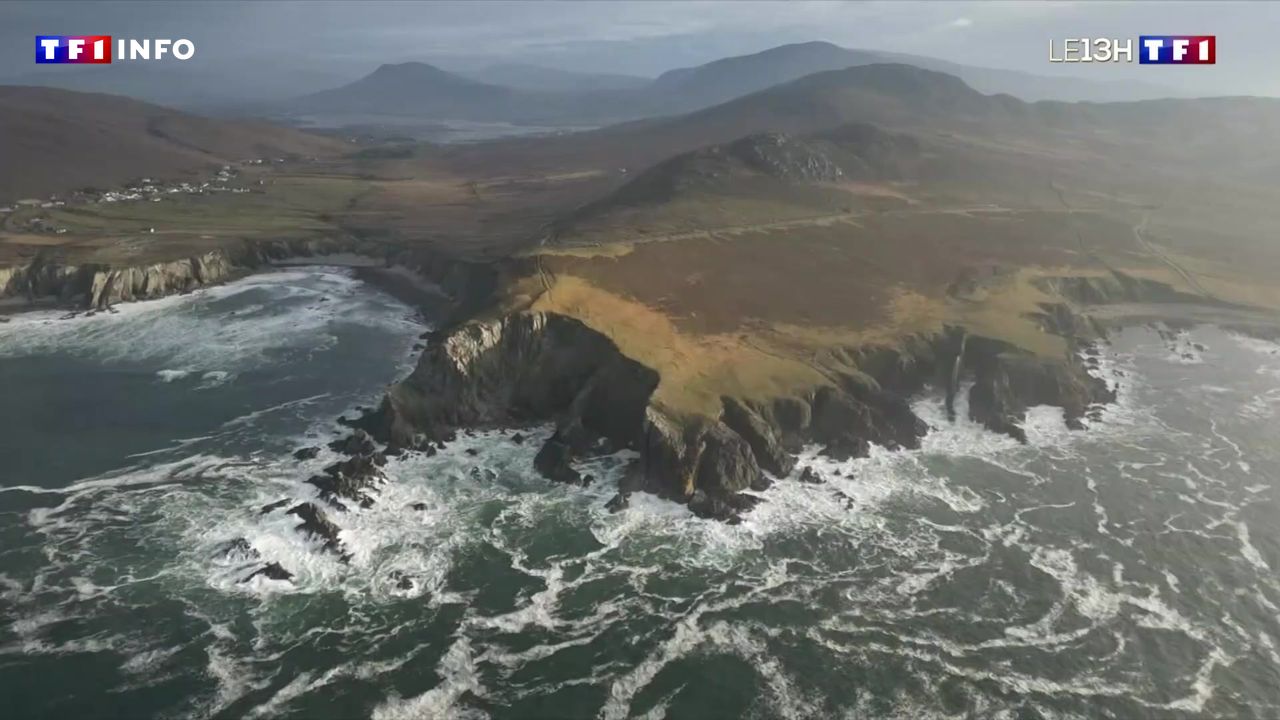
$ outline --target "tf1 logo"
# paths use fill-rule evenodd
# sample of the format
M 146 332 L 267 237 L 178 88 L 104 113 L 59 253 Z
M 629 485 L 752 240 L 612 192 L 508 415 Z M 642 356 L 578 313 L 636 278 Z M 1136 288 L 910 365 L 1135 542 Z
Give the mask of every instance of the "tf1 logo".
M 1050 41 L 1049 62 L 1080 63 L 1111 62 L 1132 62 L 1136 53 L 1140 64 L 1177 65 L 1191 65 L 1216 64 L 1216 35 L 1189 35 L 1157 36 L 1139 36 L 1136 48 L 1133 39 L 1103 38 L 1068 38 L 1061 41 L 1061 45 L 1054 41 Z
M 35 37 L 35 59 L 37 64 L 109 64 L 113 62 L 113 44 L 111 36 L 76 36 L 44 35 Z M 129 39 L 119 38 L 114 47 L 117 51 L 115 60 L 161 60 L 168 54 L 179 60 L 187 60 L 194 56 L 194 43 L 186 39 L 173 40 L 165 39 Z

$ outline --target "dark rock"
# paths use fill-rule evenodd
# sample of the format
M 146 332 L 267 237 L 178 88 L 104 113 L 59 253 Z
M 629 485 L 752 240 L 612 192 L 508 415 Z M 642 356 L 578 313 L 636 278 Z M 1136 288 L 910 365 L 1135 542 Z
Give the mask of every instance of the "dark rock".
M 1103 380 L 1089 375 L 1086 368 L 1074 356 L 1063 358 L 1044 358 L 999 346 L 990 341 L 975 362 L 975 383 L 970 392 L 970 418 L 996 432 L 1006 434 L 1024 443 L 1027 437 L 1020 426 L 1028 406 L 1049 405 L 1062 408 L 1068 425 L 1076 424 L 1093 403 L 1114 401 L 1116 395 Z
M 629 493 L 625 493 L 620 491 L 611 498 L 605 505 L 606 509 L 611 513 L 616 513 L 625 510 L 630 506 Z
M 798 478 L 800 482 L 812 484 L 823 484 L 827 480 L 811 467 L 805 467 Z
M 244 578 L 239 582 L 246 583 L 260 576 L 275 580 L 291 581 L 294 575 L 277 562 L 271 562 L 260 568 Z
M 424 502 L 415 502 L 409 506 L 412 510 L 419 511 L 425 511 L 429 509 L 429 505 Z
M 323 541 L 323 548 L 338 555 L 345 562 L 349 560 L 349 556 L 346 552 L 340 538 L 340 528 L 330 520 L 325 512 L 319 507 L 313 503 L 300 503 L 289 510 L 289 514 L 298 516 L 302 521 L 297 527 L 298 531 Z
M 760 473 L 749 489 L 758 492 L 762 492 L 767 490 L 772 487 L 773 481 L 769 476 L 763 473 Z
M 245 538 L 241 537 L 226 542 L 218 546 L 215 552 L 216 555 L 225 559 L 240 562 L 259 559 L 260 553 Z
M 292 454 L 294 458 L 300 461 L 310 460 L 318 456 L 321 448 L 312 446 L 299 449 Z
M 758 484 L 761 473 L 755 455 L 746 440 L 723 423 L 716 423 L 711 425 L 701 438 L 702 448 L 696 472 L 697 487 L 726 495 L 730 495 L 750 488 Z
M 585 485 L 582 476 L 571 466 L 572 454 L 570 446 L 554 435 L 544 444 L 535 457 L 534 464 L 537 471 L 548 479 L 554 482 L 576 485 Z
M 736 524 L 741 522 L 741 516 L 718 494 L 712 494 L 700 489 L 694 491 L 688 502 L 688 506 L 695 516 L 705 519 L 709 519 Z
M 267 514 L 275 510 L 286 506 L 290 501 L 289 497 L 268 504 L 263 506 L 260 511 L 261 516 Z
M 751 449 L 759 466 L 765 470 L 777 476 L 787 476 L 795 465 L 795 458 L 784 447 L 773 428 L 765 419 L 741 402 L 731 397 L 723 397 L 722 401 L 723 407 L 723 423 L 743 438 Z
M 405 448 L 393 445 L 389 445 L 383 453 L 384 457 L 390 458 L 392 457 L 396 458 L 403 457 L 408 452 Z
M 349 455 L 362 455 L 373 454 L 376 450 L 376 446 L 371 436 L 363 430 L 358 429 L 345 438 L 330 443 L 329 448 L 333 451 Z
M 370 507 L 373 502 L 372 490 L 385 479 L 379 467 L 380 463 L 385 464 L 386 458 L 377 454 L 351 456 L 345 460 L 334 463 L 325 468 L 325 475 L 312 476 L 306 481 L 320 490 L 321 498 L 329 502 L 333 502 L 342 499 L 355 501 L 363 507 Z
M 900 397 L 874 387 L 854 383 L 849 393 L 834 387 L 824 387 L 815 395 L 813 422 L 813 438 L 826 446 L 826 453 L 839 461 L 866 456 L 869 452 L 869 443 L 875 443 L 892 449 L 897 447 L 918 448 L 921 437 L 928 432 L 928 427 L 911 410 L 908 403 Z
M 518 445 L 522 445 L 525 441 L 525 437 L 521 432 L 516 432 L 510 438 L 512 442 Z
M 389 577 L 393 581 L 396 588 L 403 591 L 409 591 L 414 589 L 415 583 L 412 577 L 401 571 L 395 570 L 390 573 Z
M 836 438 L 832 443 L 824 446 L 821 452 L 825 456 L 838 462 L 843 462 L 851 459 L 868 457 L 870 450 L 870 444 L 865 439 L 848 434 Z
M 475 448 L 467 448 L 465 451 L 466 454 L 473 457 L 479 455 L 479 450 Z
M 855 509 L 857 506 L 857 500 L 846 494 L 841 492 L 837 492 L 837 495 L 840 499 L 841 503 L 846 509 L 851 510 Z

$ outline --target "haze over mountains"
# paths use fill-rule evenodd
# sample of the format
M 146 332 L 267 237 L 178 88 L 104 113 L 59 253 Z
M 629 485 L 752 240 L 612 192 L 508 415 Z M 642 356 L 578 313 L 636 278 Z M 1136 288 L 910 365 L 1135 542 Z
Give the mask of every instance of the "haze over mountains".
M 1047 78 L 1019 72 L 970 67 L 931 58 L 847 49 L 821 41 L 780 46 L 758 53 L 721 59 L 701 66 L 671 70 L 650 82 L 624 76 L 583 75 L 526 66 L 498 66 L 466 77 L 420 62 L 383 65 L 368 76 L 343 86 L 275 104 L 270 110 L 284 115 L 319 113 L 409 116 L 427 120 L 596 124 L 694 111 L 814 73 L 885 62 L 904 63 L 951 73 L 983 93 L 1006 93 L 1028 100 L 1052 99 L 1105 101 L 1169 96 L 1171 91 L 1151 84 L 1099 82 L 1068 78 Z
M 576 72 L 537 65 L 517 63 L 500 63 L 462 74 L 480 82 L 525 90 L 548 91 L 581 91 L 635 89 L 651 84 L 652 78 L 620 74 Z

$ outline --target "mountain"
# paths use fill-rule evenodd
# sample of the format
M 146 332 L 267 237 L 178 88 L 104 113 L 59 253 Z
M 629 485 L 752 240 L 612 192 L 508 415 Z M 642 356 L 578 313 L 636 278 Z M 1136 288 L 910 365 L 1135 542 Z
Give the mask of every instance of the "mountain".
M 984 93 L 1017 95 L 1023 99 L 1096 100 L 1168 96 L 1170 92 L 1157 86 L 1128 83 L 1108 83 L 1068 78 L 1048 78 L 1025 73 L 971 67 L 931 58 L 848 49 L 823 41 L 780 46 L 750 55 L 726 58 L 695 67 L 672 70 L 647 83 L 640 78 L 580 74 L 528 65 L 495 65 L 468 77 L 416 62 L 382 66 L 370 75 L 352 83 L 284 103 L 281 110 L 289 114 L 326 113 L 409 116 L 425 121 L 460 120 L 537 124 L 600 125 L 634 119 L 676 115 L 703 109 L 815 74 L 877 64 L 899 64 L 944 72 Z
M 876 64 L 814 74 L 691 113 L 630 122 L 570 136 L 536 141 L 510 141 L 458 149 L 455 153 L 470 162 L 499 165 L 525 161 L 539 168 L 579 163 L 613 168 L 644 169 L 663 157 L 757 133 L 778 132 L 795 135 L 811 133 L 853 123 L 866 123 L 902 129 L 925 129 L 942 124 L 952 130 L 971 124 L 977 131 L 993 123 L 1026 125 L 1028 105 L 1008 96 L 985 96 L 953 76 L 900 64 Z
M 0 190 L 0 201 L 45 196 L 86 186 L 109 187 L 136 177 L 187 178 L 202 174 L 212 168 L 253 158 L 332 155 L 345 149 L 339 142 L 261 122 L 214 120 L 122 97 L 37 87 L 0 86 Z
M 811 74 L 862 65 L 891 63 L 904 64 L 951 74 L 982 93 L 1013 95 L 1028 101 L 1044 99 L 1106 101 L 1166 97 L 1173 92 L 1157 85 L 1127 82 L 1102 82 L 1075 78 L 1039 76 L 1029 73 L 969 66 L 929 57 L 844 48 L 828 42 L 816 41 L 780 46 L 753 54 L 726 58 L 695 67 L 669 71 L 658 78 L 648 90 L 674 105 L 689 110 L 712 105 Z
M 480 82 L 524 90 L 560 92 L 573 91 L 618 90 L 638 89 L 649 85 L 653 79 L 630 75 L 582 73 L 529 64 L 507 63 L 491 65 L 465 75 Z
M 472 80 L 425 63 L 407 62 L 398 64 L 384 64 L 367 76 L 342 86 L 304 96 L 291 102 L 290 109 L 296 112 L 410 115 L 446 119 L 504 119 L 516 114 L 520 91 Z
M 664 97 L 670 102 L 689 104 L 695 107 L 706 107 L 818 72 L 880 62 L 880 58 L 874 53 L 846 49 L 827 42 L 809 42 L 779 46 L 754 54 L 724 58 L 696 67 L 671 70 L 658 77 L 650 88 L 650 92 Z
M 1183 94 L 1171 88 L 1154 83 L 1129 80 L 1101 80 L 1064 76 L 1048 76 L 1025 72 L 965 65 L 936 58 L 916 55 L 875 51 L 878 58 L 875 62 L 902 63 L 957 76 L 978 91 L 989 94 L 1008 94 L 1029 102 L 1042 100 L 1104 102 L 1132 101 L 1175 97 Z

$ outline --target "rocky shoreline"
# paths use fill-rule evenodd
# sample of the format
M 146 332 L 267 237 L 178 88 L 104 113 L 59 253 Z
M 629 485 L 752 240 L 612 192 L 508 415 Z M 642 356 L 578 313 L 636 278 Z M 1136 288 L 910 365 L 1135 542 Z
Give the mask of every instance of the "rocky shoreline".
M 556 430 L 536 454 L 535 469 L 552 481 L 575 484 L 592 482 L 573 468 L 578 460 L 626 449 L 638 453 L 609 504 L 611 511 L 624 508 L 633 492 L 647 492 L 684 503 L 698 516 L 735 523 L 760 500 L 754 493 L 794 474 L 797 452 L 813 443 L 836 460 L 867 456 L 870 446 L 915 449 L 931 428 L 912 411 L 908 400 L 928 386 L 944 390 L 949 412 L 961 387 L 968 384 L 969 417 L 991 430 L 1026 442 L 1021 425 L 1030 406 L 1049 405 L 1061 408 L 1068 426 L 1077 430 L 1100 405 L 1115 400 L 1114 390 L 1090 372 L 1097 362 L 1090 345 L 1105 337 L 1106 329 L 1072 305 L 1123 301 L 1185 302 L 1187 298 L 1163 285 L 1124 277 L 1050 279 L 1044 288 L 1064 301 L 1045 305 L 1036 317 L 1043 331 L 1065 338 L 1068 351 L 1059 357 L 1043 357 L 954 326 L 933 335 L 913 337 L 895 347 L 846 348 L 853 368 L 830 375 L 830 382 L 798 395 L 760 399 L 724 397 L 717 417 L 681 417 L 653 399 L 660 375 L 623 354 L 609 338 L 568 315 L 520 310 L 495 314 L 487 307 L 504 269 L 499 265 L 379 248 L 387 266 L 356 268 L 361 277 L 429 313 L 446 328 L 424 334 L 425 346 L 412 374 L 389 388 L 378 407 L 351 423 L 358 429 L 334 448 L 349 457 L 308 481 L 317 488 L 320 502 L 336 511 L 373 502 L 387 455 L 409 450 L 432 452 L 460 429 L 554 423 Z M 244 247 L 143 267 L 117 269 L 40 264 L 0 271 L 0 289 L 7 295 L 53 296 L 89 309 L 105 309 L 118 302 L 158 297 L 232 279 L 280 260 L 370 249 L 351 241 L 245 243 Z M 300 528 L 321 538 L 341 556 L 340 544 L 320 505 L 289 510 L 304 520 Z M 797 479 L 807 482 L 823 481 L 811 470 Z
M 141 265 L 118 266 L 99 263 L 72 263 L 53 256 L 39 255 L 26 264 L 0 268 L 0 301 L 8 300 L 8 312 L 19 312 L 44 305 L 94 311 L 105 310 L 118 303 L 161 298 L 227 282 L 260 270 L 280 260 L 321 256 L 338 253 L 359 253 L 376 257 L 387 254 L 385 249 L 352 239 L 333 238 L 260 241 L 249 241 L 180 258 Z
M 554 313 L 518 311 L 498 318 L 464 323 L 448 332 L 432 333 L 414 372 L 389 389 L 380 406 L 357 424 L 391 448 L 423 449 L 450 439 L 459 428 L 553 422 L 557 430 L 537 454 L 536 470 L 555 482 L 586 483 L 572 466 L 576 460 L 629 448 L 638 453 L 609 507 L 624 508 L 632 492 L 649 492 L 687 504 L 699 516 L 735 522 L 759 500 L 753 494 L 795 470 L 795 456 L 805 444 L 819 444 L 826 455 L 840 459 L 866 456 L 872 443 L 888 448 L 917 448 L 930 429 L 911 409 L 908 399 L 927 386 L 947 388 L 949 402 L 963 382 L 972 382 L 969 398 L 970 417 L 992 430 L 1026 441 L 1021 425 L 1028 407 L 1043 404 L 1061 407 L 1069 426 L 1079 429 L 1090 410 L 1115 399 L 1114 390 L 1089 373 L 1088 356 L 1073 351 L 1060 358 L 1042 358 L 987 338 L 971 337 L 958 328 L 907 343 L 904 348 L 860 349 L 858 368 L 802 395 L 755 401 L 726 397 L 719 417 L 681 418 L 651 400 L 659 379 L 657 373 L 624 356 L 609 339 L 575 319 Z M 1070 336 L 1073 349 L 1098 338 Z

